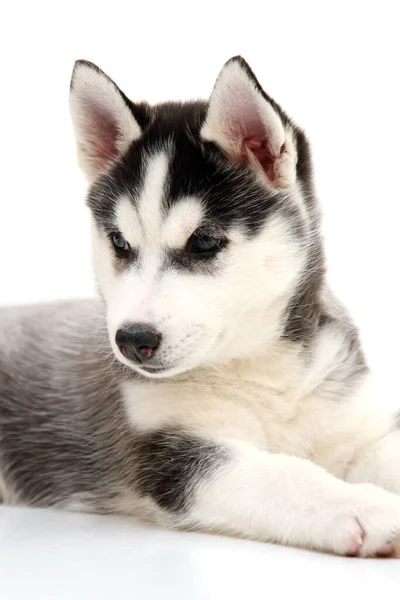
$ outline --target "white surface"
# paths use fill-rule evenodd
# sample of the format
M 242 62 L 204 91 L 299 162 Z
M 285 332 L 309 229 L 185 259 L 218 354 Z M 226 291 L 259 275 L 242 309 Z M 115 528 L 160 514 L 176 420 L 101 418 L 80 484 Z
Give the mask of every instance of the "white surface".
M 0 508 L 0 597 L 4 600 L 117 600 L 128 598 L 140 600 L 222 600 L 306 598 L 310 600 L 318 599 L 383 598 L 389 593 L 393 599 L 398 597 L 400 586 L 400 562 L 394 559 L 369 560 L 334 557 L 291 548 L 286 548 L 253 542 L 199 534 L 170 532 L 136 525 L 128 518 L 85 515 L 58 511 Z

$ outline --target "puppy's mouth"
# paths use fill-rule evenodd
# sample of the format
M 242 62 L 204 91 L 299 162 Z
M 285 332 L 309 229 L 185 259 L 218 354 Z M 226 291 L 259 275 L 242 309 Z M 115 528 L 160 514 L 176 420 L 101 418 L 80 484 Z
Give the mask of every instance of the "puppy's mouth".
M 164 365 L 156 364 L 132 363 L 131 362 L 130 366 L 133 370 L 142 375 L 151 378 L 164 377 L 168 377 L 173 367 Z
M 157 365 L 131 364 L 131 368 L 139 374 L 149 379 L 165 379 L 178 376 L 192 369 L 193 367 L 182 366 L 164 365 Z
M 141 364 L 137 364 L 133 366 L 138 369 L 147 373 L 157 373 L 164 372 L 168 370 L 168 368 L 163 366 L 156 366 Z
M 153 367 L 146 365 L 139 365 L 135 364 L 137 365 L 132 365 L 133 370 L 137 372 L 138 374 L 143 376 L 149 379 L 161 379 L 168 378 L 176 374 L 175 369 L 168 367 Z M 179 368 L 177 371 L 179 372 Z

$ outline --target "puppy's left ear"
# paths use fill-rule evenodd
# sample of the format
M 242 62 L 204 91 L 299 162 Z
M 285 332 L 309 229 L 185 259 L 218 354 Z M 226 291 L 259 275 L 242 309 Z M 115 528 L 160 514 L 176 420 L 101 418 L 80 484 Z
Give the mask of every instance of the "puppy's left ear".
M 225 64 L 218 77 L 210 99 L 207 115 L 201 131 L 202 138 L 206 141 L 214 142 L 232 160 L 246 165 L 253 171 L 262 176 L 267 185 L 276 188 L 280 187 L 289 188 L 294 185 L 296 178 L 296 166 L 297 158 L 294 132 L 288 120 L 282 113 L 274 101 L 264 92 L 254 74 L 244 59 L 238 56 L 231 59 Z
M 135 118 L 129 105 L 129 101 L 113 81 L 95 65 L 87 61 L 80 60 L 75 63 L 74 71 L 72 75 L 70 93 L 70 110 L 78 147 L 78 161 L 84 173 L 91 180 L 104 173 L 117 158 L 126 152 L 132 142 L 141 136 L 141 129 Z

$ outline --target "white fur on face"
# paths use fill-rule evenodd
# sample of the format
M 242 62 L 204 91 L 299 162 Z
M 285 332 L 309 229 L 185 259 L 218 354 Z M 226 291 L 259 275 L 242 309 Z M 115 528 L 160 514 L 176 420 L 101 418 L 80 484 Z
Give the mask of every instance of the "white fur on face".
M 163 242 L 168 248 L 177 249 L 184 247 L 188 239 L 200 226 L 204 213 L 201 203 L 196 198 L 187 198 L 180 201 L 180 202 L 172 206 L 163 224 L 162 233 Z
M 174 268 L 165 264 L 169 251 L 185 247 L 188 239 L 200 226 L 204 215 L 202 203 L 195 198 L 181 198 L 166 214 L 162 204 L 168 169 L 168 154 L 163 152 L 149 158 L 142 193 L 136 205 L 122 197 L 117 213 L 118 226 L 130 245 L 138 251 L 139 259 L 121 273 L 115 272 L 114 257 L 108 241 L 95 228 L 94 235 L 94 257 L 97 276 L 107 307 L 109 333 L 112 346 L 118 359 L 132 367 L 130 362 L 122 357 L 115 343 L 115 332 L 125 323 L 150 323 L 162 336 L 158 357 L 167 370 L 162 375 L 173 375 L 201 365 L 226 363 L 235 358 L 243 358 L 260 354 L 280 333 L 280 316 L 286 305 L 302 267 L 304 258 L 290 231 L 288 223 L 278 213 L 269 219 L 261 233 L 249 241 L 239 228 L 232 232 L 228 244 L 215 260 L 213 274 Z

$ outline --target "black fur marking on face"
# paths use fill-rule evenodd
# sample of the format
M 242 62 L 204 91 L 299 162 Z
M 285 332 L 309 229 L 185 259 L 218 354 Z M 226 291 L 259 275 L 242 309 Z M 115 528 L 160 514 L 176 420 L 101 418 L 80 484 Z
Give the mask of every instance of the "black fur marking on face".
M 115 227 L 116 209 L 121 196 L 128 197 L 135 206 L 143 186 L 147 159 L 159 151 L 166 151 L 171 156 L 168 175 L 168 188 L 165 193 L 164 204 L 166 211 L 175 203 L 183 198 L 193 196 L 201 201 L 205 211 L 207 220 L 213 221 L 219 227 L 225 229 L 231 226 L 240 226 L 250 236 L 256 235 L 263 226 L 268 218 L 277 208 L 277 203 L 280 197 L 278 192 L 269 190 L 260 184 L 255 176 L 246 166 L 233 163 L 212 143 L 201 141 L 200 130 L 207 113 L 207 103 L 202 102 L 194 103 L 169 103 L 147 109 L 151 114 L 148 125 L 141 138 L 133 142 L 126 154 L 117 161 L 107 174 L 99 178 L 90 189 L 87 202 L 99 226 L 108 232 Z
M 136 473 L 136 488 L 139 493 L 151 497 L 161 508 L 174 512 L 184 512 L 189 509 L 198 483 L 205 478 L 211 476 L 229 460 L 229 451 L 219 444 L 199 437 L 180 429 L 162 429 L 145 434 L 139 437 L 136 446 L 138 466 Z
M 223 262 L 223 257 L 220 256 L 225 248 L 229 245 L 229 241 L 224 237 L 214 238 L 217 244 L 215 251 L 208 253 L 197 253 L 193 251 L 193 240 L 196 236 L 196 233 L 189 238 L 185 247 L 181 249 L 170 251 L 166 257 L 164 269 L 175 269 L 189 271 L 193 273 L 208 275 L 214 275 Z

